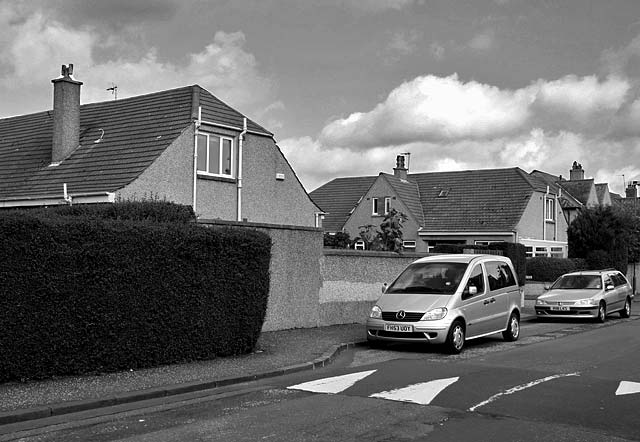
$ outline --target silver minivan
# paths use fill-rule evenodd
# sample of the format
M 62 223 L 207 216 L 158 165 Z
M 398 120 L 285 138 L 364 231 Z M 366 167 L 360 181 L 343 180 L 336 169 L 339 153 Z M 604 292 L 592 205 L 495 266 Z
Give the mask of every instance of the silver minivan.
M 520 333 L 521 293 L 513 266 L 509 258 L 494 255 L 453 254 L 424 257 L 412 263 L 389 286 L 383 285 L 383 293 L 371 310 L 366 322 L 367 338 L 370 343 L 387 342 L 422 342 L 445 345 L 450 353 L 459 353 L 463 348 L 466 340 L 477 338 L 501 332 L 506 341 L 516 341 Z

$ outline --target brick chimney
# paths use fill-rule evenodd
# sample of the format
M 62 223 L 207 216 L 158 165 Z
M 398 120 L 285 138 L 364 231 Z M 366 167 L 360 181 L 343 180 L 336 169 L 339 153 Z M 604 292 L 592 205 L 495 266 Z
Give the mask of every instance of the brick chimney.
M 570 171 L 570 181 L 580 180 L 584 180 L 584 171 L 581 164 L 580 164 L 575 161 L 574 160 L 572 167 Z
M 73 78 L 73 64 L 69 64 L 68 66 L 62 65 L 61 76 L 52 80 L 54 90 L 53 95 L 53 132 L 52 155 L 52 163 L 59 163 L 71 154 L 79 145 L 80 119 L 80 90 L 83 83 Z
M 628 184 L 628 185 L 625 190 L 626 197 L 629 198 L 637 198 L 637 191 L 638 181 L 633 181 Z
M 392 170 L 394 170 L 394 176 L 398 178 L 403 180 L 407 180 L 407 176 L 408 168 L 405 167 L 405 156 L 403 155 L 397 155 L 396 160 L 396 167 Z

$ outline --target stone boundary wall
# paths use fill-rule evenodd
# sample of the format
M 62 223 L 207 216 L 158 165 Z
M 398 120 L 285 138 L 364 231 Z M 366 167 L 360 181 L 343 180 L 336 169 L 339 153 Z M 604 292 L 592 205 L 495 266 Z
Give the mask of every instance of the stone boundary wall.
M 381 294 L 382 283 L 391 283 L 409 263 L 426 255 L 411 253 L 399 254 L 388 252 L 370 252 L 334 249 L 324 249 L 323 256 L 320 261 L 322 283 L 319 295 L 319 326 L 352 323 L 364 323 L 372 306 Z

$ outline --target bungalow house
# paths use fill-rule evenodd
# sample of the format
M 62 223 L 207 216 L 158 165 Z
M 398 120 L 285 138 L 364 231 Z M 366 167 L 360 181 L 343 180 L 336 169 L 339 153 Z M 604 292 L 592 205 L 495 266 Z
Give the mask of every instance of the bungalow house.
M 277 145 L 271 132 L 227 105 L 198 85 L 189 86 L 120 100 L 80 105 L 81 82 L 73 78 L 73 65 L 62 66 L 62 75 L 53 80 L 53 110 L 8 118 L 0 119 L 0 208 L 68 204 L 110 203 L 120 199 L 157 198 L 192 206 L 198 218 L 318 227 L 321 212 L 309 197 Z
M 559 193 L 543 181 L 518 168 L 493 169 L 409 174 L 404 165 L 404 156 L 398 156 L 394 174 L 381 173 L 377 176 L 351 177 L 334 179 L 310 193 L 311 197 L 325 213 L 324 228 L 326 232 L 348 232 L 353 239 L 359 235 L 360 227 L 369 224 L 377 226 L 392 208 L 408 216 L 403 228 L 404 248 L 418 252 L 431 252 L 437 244 L 488 244 L 494 242 L 519 242 L 527 247 L 528 256 L 542 255 L 563 257 L 567 255 L 567 222 L 558 203 Z

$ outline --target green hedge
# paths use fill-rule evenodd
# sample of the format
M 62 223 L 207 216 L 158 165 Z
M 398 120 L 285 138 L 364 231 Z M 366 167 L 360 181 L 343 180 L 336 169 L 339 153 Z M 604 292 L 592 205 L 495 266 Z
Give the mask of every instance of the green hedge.
M 270 238 L 264 233 L 242 229 L 213 229 L 190 223 L 159 224 L 150 222 L 76 219 L 63 217 L 40 218 L 17 213 L 0 212 L 0 355 L 0 381 L 4 381 L 138 368 L 245 353 L 253 349 L 259 336 L 266 312 L 269 287 Z
M 183 223 L 194 221 L 196 217 L 191 206 L 176 204 L 164 201 L 153 200 L 145 201 L 120 201 L 115 203 L 99 204 L 65 205 L 47 207 L 43 208 L 39 207 L 9 210 L 3 213 L 9 213 L 13 212 L 28 216 L 43 218 L 62 217 L 69 217 L 86 220 L 99 219 L 126 220 Z
M 533 258 L 528 258 L 526 263 L 527 275 L 530 280 L 545 282 L 551 282 L 555 280 L 565 273 L 586 269 L 588 267 L 583 259 L 547 257 L 531 257 Z
M 443 244 L 437 245 L 434 249 L 434 253 L 463 253 L 465 249 L 471 249 L 481 251 L 499 250 L 503 256 L 509 257 L 514 266 L 518 281 L 521 286 L 525 284 L 526 274 L 526 251 L 524 245 L 517 243 L 500 242 L 498 243 L 494 243 L 487 246 L 480 245 L 460 244 Z

